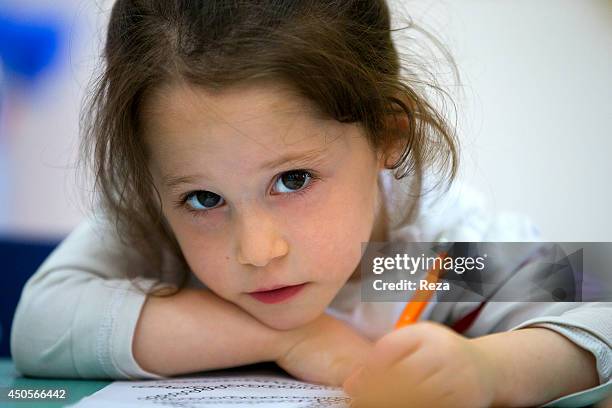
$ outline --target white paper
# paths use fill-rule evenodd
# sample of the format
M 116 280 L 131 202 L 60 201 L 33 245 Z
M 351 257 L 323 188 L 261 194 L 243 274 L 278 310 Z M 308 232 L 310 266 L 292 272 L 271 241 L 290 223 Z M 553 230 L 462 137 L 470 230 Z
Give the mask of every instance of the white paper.
M 164 380 L 129 381 L 116 381 L 97 392 L 83 399 L 71 407 L 84 408 L 101 408 L 113 407 L 120 408 L 153 407 L 209 408 L 220 407 L 227 408 L 232 407 L 255 406 L 263 408 L 270 407 L 303 407 L 316 408 L 320 407 L 345 408 L 350 405 L 350 398 L 339 388 L 301 382 L 286 375 L 268 371 L 259 370 L 227 373 L 219 372 L 198 374 L 194 377 L 183 377 Z

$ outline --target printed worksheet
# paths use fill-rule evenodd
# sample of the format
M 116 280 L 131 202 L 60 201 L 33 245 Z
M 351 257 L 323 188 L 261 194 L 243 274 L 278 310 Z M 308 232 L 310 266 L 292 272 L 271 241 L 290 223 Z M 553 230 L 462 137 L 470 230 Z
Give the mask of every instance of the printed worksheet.
M 111 407 L 124 408 L 147 407 L 166 407 L 199 408 L 256 406 L 261 408 L 270 407 L 322 407 L 341 408 L 350 406 L 350 398 L 339 388 L 302 382 L 276 370 L 257 370 L 203 373 L 193 377 L 185 377 L 162 380 L 130 381 L 116 381 L 92 395 L 83 399 L 71 407 L 80 408 L 102 408 Z

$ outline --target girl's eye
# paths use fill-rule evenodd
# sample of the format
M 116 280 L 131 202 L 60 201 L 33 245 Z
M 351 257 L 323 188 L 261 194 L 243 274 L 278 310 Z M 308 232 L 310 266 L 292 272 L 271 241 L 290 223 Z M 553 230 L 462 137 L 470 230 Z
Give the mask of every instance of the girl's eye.
M 300 195 L 306 192 L 318 177 L 309 171 L 303 170 L 292 170 L 280 174 L 274 184 L 274 188 L 279 194 L 295 193 L 287 197 L 291 197 L 296 194 Z M 224 203 L 224 199 L 219 195 L 209 191 L 203 190 L 193 191 L 182 196 L 176 203 L 177 207 L 182 207 L 186 206 L 189 211 L 195 215 L 200 216 L 206 215 L 208 211 L 220 206 Z
M 193 210 L 209 210 L 215 208 L 223 200 L 222 197 L 216 194 L 209 191 L 197 191 L 192 193 L 187 197 L 186 201 Z
M 310 173 L 304 170 L 292 170 L 281 174 L 278 178 L 274 185 L 277 191 L 281 193 L 289 193 L 297 191 L 302 189 L 306 187 L 312 181 L 313 177 Z

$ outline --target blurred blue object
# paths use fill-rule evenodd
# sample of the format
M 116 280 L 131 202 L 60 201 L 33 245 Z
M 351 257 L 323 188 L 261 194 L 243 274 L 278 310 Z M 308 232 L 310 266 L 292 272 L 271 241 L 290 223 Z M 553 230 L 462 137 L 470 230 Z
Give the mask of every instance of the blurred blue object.
M 58 53 L 60 44 L 61 28 L 59 23 L 50 19 L 35 21 L 5 14 L 0 10 L 0 59 L 6 72 L 15 74 L 28 80 L 33 80 L 42 72 L 54 62 L 54 58 Z
M 0 349 L 0 357 L 8 357 L 10 352 L 10 331 L 15 310 L 23 288 L 26 282 L 58 244 L 62 240 L 47 242 L 29 241 L 0 236 L 0 324 L 1 328 Z

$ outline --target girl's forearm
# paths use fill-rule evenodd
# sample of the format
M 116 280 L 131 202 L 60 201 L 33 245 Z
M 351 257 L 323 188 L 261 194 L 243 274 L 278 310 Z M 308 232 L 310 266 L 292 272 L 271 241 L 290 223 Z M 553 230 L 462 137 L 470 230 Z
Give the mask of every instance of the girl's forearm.
M 493 406 L 530 406 L 539 405 L 569 394 L 590 388 L 599 384 L 595 360 L 591 353 L 581 348 L 563 336 L 549 329 L 533 327 L 509 332 L 499 333 L 472 339 L 492 365 L 496 373 L 496 395 Z
M 235 305 L 220 298 L 207 290 L 187 288 L 170 297 L 148 297 L 143 307 L 135 332 L 133 344 L 133 353 L 136 360 L 143 369 L 155 373 L 168 376 L 187 373 L 242 365 L 266 361 L 274 361 L 291 346 L 292 333 L 287 331 L 277 331 L 261 323 Z

